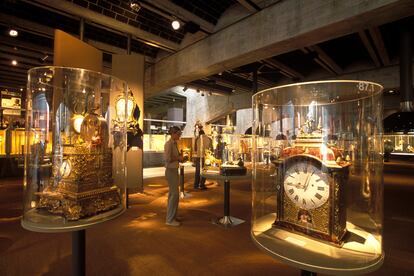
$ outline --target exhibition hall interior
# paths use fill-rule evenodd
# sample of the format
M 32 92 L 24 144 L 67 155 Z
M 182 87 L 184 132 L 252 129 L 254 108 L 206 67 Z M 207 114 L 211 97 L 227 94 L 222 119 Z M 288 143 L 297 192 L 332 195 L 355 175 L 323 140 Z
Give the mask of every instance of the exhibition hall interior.
M 0 1 L 0 275 L 368 275 L 414 275 L 414 219 L 412 203 L 414 196 L 414 100 L 413 77 L 414 1 L 409 0 L 9 0 Z

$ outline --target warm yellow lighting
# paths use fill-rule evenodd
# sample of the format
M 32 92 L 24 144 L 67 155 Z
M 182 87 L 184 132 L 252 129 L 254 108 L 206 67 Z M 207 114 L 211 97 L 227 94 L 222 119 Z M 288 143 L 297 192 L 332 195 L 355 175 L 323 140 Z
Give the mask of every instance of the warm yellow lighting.
M 179 21 L 177 20 L 173 20 L 171 24 L 172 24 L 172 28 L 175 30 L 178 30 L 180 27 L 181 26 Z
M 18 31 L 14 29 L 10 29 L 12 30 L 9 30 L 9 35 L 13 37 L 17 37 L 18 35 Z
M 146 186 L 151 187 L 161 187 L 166 185 L 158 184 L 150 184 Z
M 19 63 L 15 60 L 12 60 L 11 63 L 14 67 L 15 66 Z

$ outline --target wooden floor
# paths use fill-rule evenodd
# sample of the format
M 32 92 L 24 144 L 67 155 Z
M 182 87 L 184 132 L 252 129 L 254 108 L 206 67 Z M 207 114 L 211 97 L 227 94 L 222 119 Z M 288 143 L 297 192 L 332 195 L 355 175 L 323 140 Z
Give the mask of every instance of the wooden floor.
M 191 191 L 192 175 L 186 174 L 186 186 L 191 193 L 192 197 L 180 201 L 179 216 L 183 222 L 182 227 L 175 228 L 164 225 L 167 188 L 165 180 L 161 177 L 145 179 L 145 193 L 131 195 L 131 208 L 119 218 L 96 226 L 86 231 L 87 247 L 87 275 L 300 275 L 300 271 L 271 258 L 255 247 L 250 237 L 251 189 L 249 181 L 234 181 L 231 185 L 231 214 L 247 221 L 237 227 L 225 229 L 212 224 L 210 220 L 223 214 L 223 186 L 211 181 L 206 191 Z M 45 234 L 30 232 L 21 228 L 20 221 L 22 190 L 21 179 L 0 179 L 0 275 L 71 275 L 71 233 Z M 384 265 L 377 271 L 369 275 L 414 275 L 414 163 L 389 162 L 385 167 L 384 214 L 384 245 L 386 256 Z

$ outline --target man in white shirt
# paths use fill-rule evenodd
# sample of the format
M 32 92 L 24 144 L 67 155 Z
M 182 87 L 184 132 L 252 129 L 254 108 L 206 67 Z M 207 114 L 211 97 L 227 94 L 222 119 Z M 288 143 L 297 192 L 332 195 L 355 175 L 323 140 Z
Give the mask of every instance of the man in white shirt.
M 212 147 L 212 140 L 207 136 L 203 130 L 199 130 L 199 135 L 196 139 L 195 144 L 195 151 L 193 155 L 195 157 L 194 159 L 195 165 L 196 171 L 195 169 L 194 189 L 198 189 L 203 190 L 207 189 L 205 185 L 205 183 L 206 179 L 204 177 L 200 177 L 200 171 L 201 169 L 204 165 L 204 159 L 205 151 L 211 149 Z

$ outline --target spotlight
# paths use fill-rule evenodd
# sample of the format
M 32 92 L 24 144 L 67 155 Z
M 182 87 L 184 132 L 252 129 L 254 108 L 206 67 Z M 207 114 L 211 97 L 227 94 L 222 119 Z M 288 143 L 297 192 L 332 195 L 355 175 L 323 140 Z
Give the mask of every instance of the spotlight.
M 209 94 L 207 95 L 212 96 L 212 92 L 211 91 L 207 93 Z
M 185 86 L 183 88 L 183 92 L 185 92 L 188 88 L 189 87 Z
M 14 67 L 15 66 L 19 63 L 15 60 L 12 60 L 11 63 Z
M 135 12 L 139 12 L 139 11 L 141 8 L 141 6 L 138 1 L 134 0 L 130 1 L 130 6 L 131 10 L 133 10 Z
M 203 93 L 202 91 L 201 96 L 204 96 L 204 92 Z
M 198 89 L 195 91 L 198 93 L 200 93 L 200 90 Z
M 18 35 L 18 31 L 14 29 L 10 29 L 9 31 L 9 35 L 13 37 L 17 37 Z
M 236 91 L 237 90 L 233 88 L 232 91 L 232 93 L 235 93 Z
M 180 29 L 181 25 L 179 21 L 176 19 L 174 20 L 173 20 L 171 24 L 173 29 L 176 30 Z

